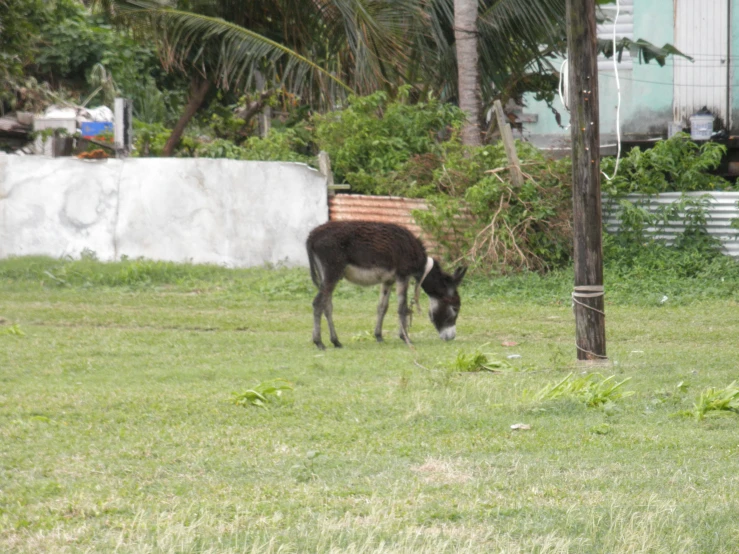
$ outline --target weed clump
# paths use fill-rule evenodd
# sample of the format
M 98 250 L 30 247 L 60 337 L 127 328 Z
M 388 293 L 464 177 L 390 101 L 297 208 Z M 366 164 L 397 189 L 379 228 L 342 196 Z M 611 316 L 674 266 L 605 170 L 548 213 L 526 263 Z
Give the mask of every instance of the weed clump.
M 577 377 L 571 372 L 563 379 L 558 382 L 549 384 L 537 391 L 525 391 L 523 396 L 525 400 L 537 402 L 567 398 L 574 398 L 589 407 L 599 407 L 633 395 L 634 391 L 626 391 L 622 390 L 623 385 L 628 382 L 630 377 L 617 383 L 613 375 L 606 378 L 596 373 Z
M 457 356 L 451 366 L 451 370 L 462 373 L 479 372 L 484 371 L 496 373 L 502 371 L 510 371 L 514 369 L 512 365 L 505 361 L 493 359 L 488 355 L 477 350 L 471 353 L 458 352 Z
M 739 413 L 739 387 L 735 381 L 723 389 L 709 388 L 703 391 L 695 403 L 693 413 L 698 420 L 702 420 L 705 417 L 711 414 L 720 415 L 728 412 Z
M 264 408 L 270 403 L 281 397 L 284 391 L 293 390 L 292 384 L 283 379 L 275 379 L 273 380 L 260 383 L 251 389 L 246 390 L 240 393 L 232 392 L 232 402 L 237 405 L 246 407 L 249 406 Z

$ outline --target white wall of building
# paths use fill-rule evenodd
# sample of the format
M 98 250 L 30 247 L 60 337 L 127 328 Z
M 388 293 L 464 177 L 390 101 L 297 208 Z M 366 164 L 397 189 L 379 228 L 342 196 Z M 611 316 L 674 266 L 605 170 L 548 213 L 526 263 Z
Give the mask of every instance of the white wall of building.
M 166 158 L 87 160 L 33 156 L 22 157 L 0 154 L 0 258 L 29 255 L 67 256 L 78 257 L 85 250 L 93 251 L 101 261 L 116 261 L 123 256 L 168 261 L 218 264 L 233 267 L 247 267 L 268 264 L 307 265 L 305 241 L 310 230 L 328 219 L 326 179 L 317 171 L 302 164 L 277 162 L 254 162 L 218 159 L 188 159 Z

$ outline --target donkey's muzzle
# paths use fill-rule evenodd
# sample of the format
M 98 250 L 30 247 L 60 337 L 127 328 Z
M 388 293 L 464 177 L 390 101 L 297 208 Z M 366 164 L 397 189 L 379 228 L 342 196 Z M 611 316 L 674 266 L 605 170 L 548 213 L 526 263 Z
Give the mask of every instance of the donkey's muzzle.
M 440 338 L 446 341 L 453 340 L 456 336 L 456 326 L 453 326 L 442 329 L 439 333 Z

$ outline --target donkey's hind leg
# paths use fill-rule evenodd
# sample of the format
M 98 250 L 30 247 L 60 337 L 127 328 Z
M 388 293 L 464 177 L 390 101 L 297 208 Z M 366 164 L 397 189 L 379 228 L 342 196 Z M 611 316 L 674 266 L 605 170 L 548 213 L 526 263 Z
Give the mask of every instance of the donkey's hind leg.
M 411 344 L 408 334 L 408 317 L 409 309 L 407 303 L 407 293 L 409 286 L 409 278 L 407 278 L 402 280 L 400 279 L 396 281 L 396 291 L 398 299 L 398 309 L 400 329 L 399 330 L 399 337 L 409 345 Z
M 380 299 L 377 310 L 377 321 L 374 333 L 377 342 L 383 342 L 382 329 L 383 320 L 388 308 L 390 291 L 393 282 L 388 283 L 383 283 L 381 287 Z
M 319 349 L 324 350 L 325 348 L 321 339 L 321 315 L 325 314 L 328 324 L 331 342 L 338 348 L 342 346 L 338 339 L 335 329 L 332 317 L 333 308 L 332 301 L 332 294 L 338 282 L 341 278 L 341 274 L 337 271 L 322 274 L 322 279 L 319 287 L 319 291 L 313 301 L 314 324 L 313 335 L 313 341 Z
M 330 339 L 333 344 L 336 348 L 341 348 L 342 344 L 340 343 L 336 333 L 332 317 L 333 308 L 332 303 L 332 292 L 328 296 L 324 311 L 328 324 L 330 335 Z
M 315 345 L 321 350 L 325 350 L 325 346 L 321 339 L 321 317 L 325 309 L 325 297 L 323 288 L 321 288 L 313 301 L 313 318 L 314 322 L 312 339 Z
M 325 314 L 328 324 L 331 342 L 338 348 L 343 347 L 338 339 L 335 329 L 332 317 L 333 306 L 332 305 L 332 295 L 336 282 L 328 286 L 324 283 L 313 301 L 314 326 L 313 331 L 313 343 L 321 350 L 326 350 L 321 338 L 321 315 Z

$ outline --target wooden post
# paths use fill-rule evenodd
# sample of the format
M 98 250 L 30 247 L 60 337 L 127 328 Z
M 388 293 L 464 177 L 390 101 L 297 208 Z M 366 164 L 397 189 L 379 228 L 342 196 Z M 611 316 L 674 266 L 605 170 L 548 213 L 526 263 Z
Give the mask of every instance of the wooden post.
M 494 102 L 494 110 L 496 114 L 497 121 L 504 147 L 511 170 L 512 181 L 515 186 L 522 186 L 523 180 L 520 168 L 520 164 L 510 126 L 505 116 L 500 100 L 496 99 Z
M 260 137 L 265 138 L 268 134 L 271 127 L 271 109 L 268 103 L 265 102 L 261 110 L 257 115 L 258 123 L 258 132 Z M 263 75 L 259 70 L 255 70 L 254 75 L 256 88 L 260 97 L 266 92 L 266 81 Z
M 334 181 L 333 174 L 331 168 L 330 159 L 328 153 L 324 151 L 320 151 L 318 155 L 319 168 L 319 172 L 325 176 L 327 180 L 327 192 L 328 196 L 335 196 Z
M 573 295 L 576 328 L 577 360 L 606 359 L 605 322 L 603 287 L 602 226 L 600 175 L 599 112 L 596 35 L 595 0 L 567 0 L 567 26 L 569 77 L 569 96 L 572 151 L 573 184 L 574 254 L 575 288 Z
M 133 103 L 131 99 L 115 98 L 114 103 L 114 142 L 116 149 L 117 157 L 123 157 L 128 156 L 131 152 L 133 143 L 132 120 L 132 111 Z

